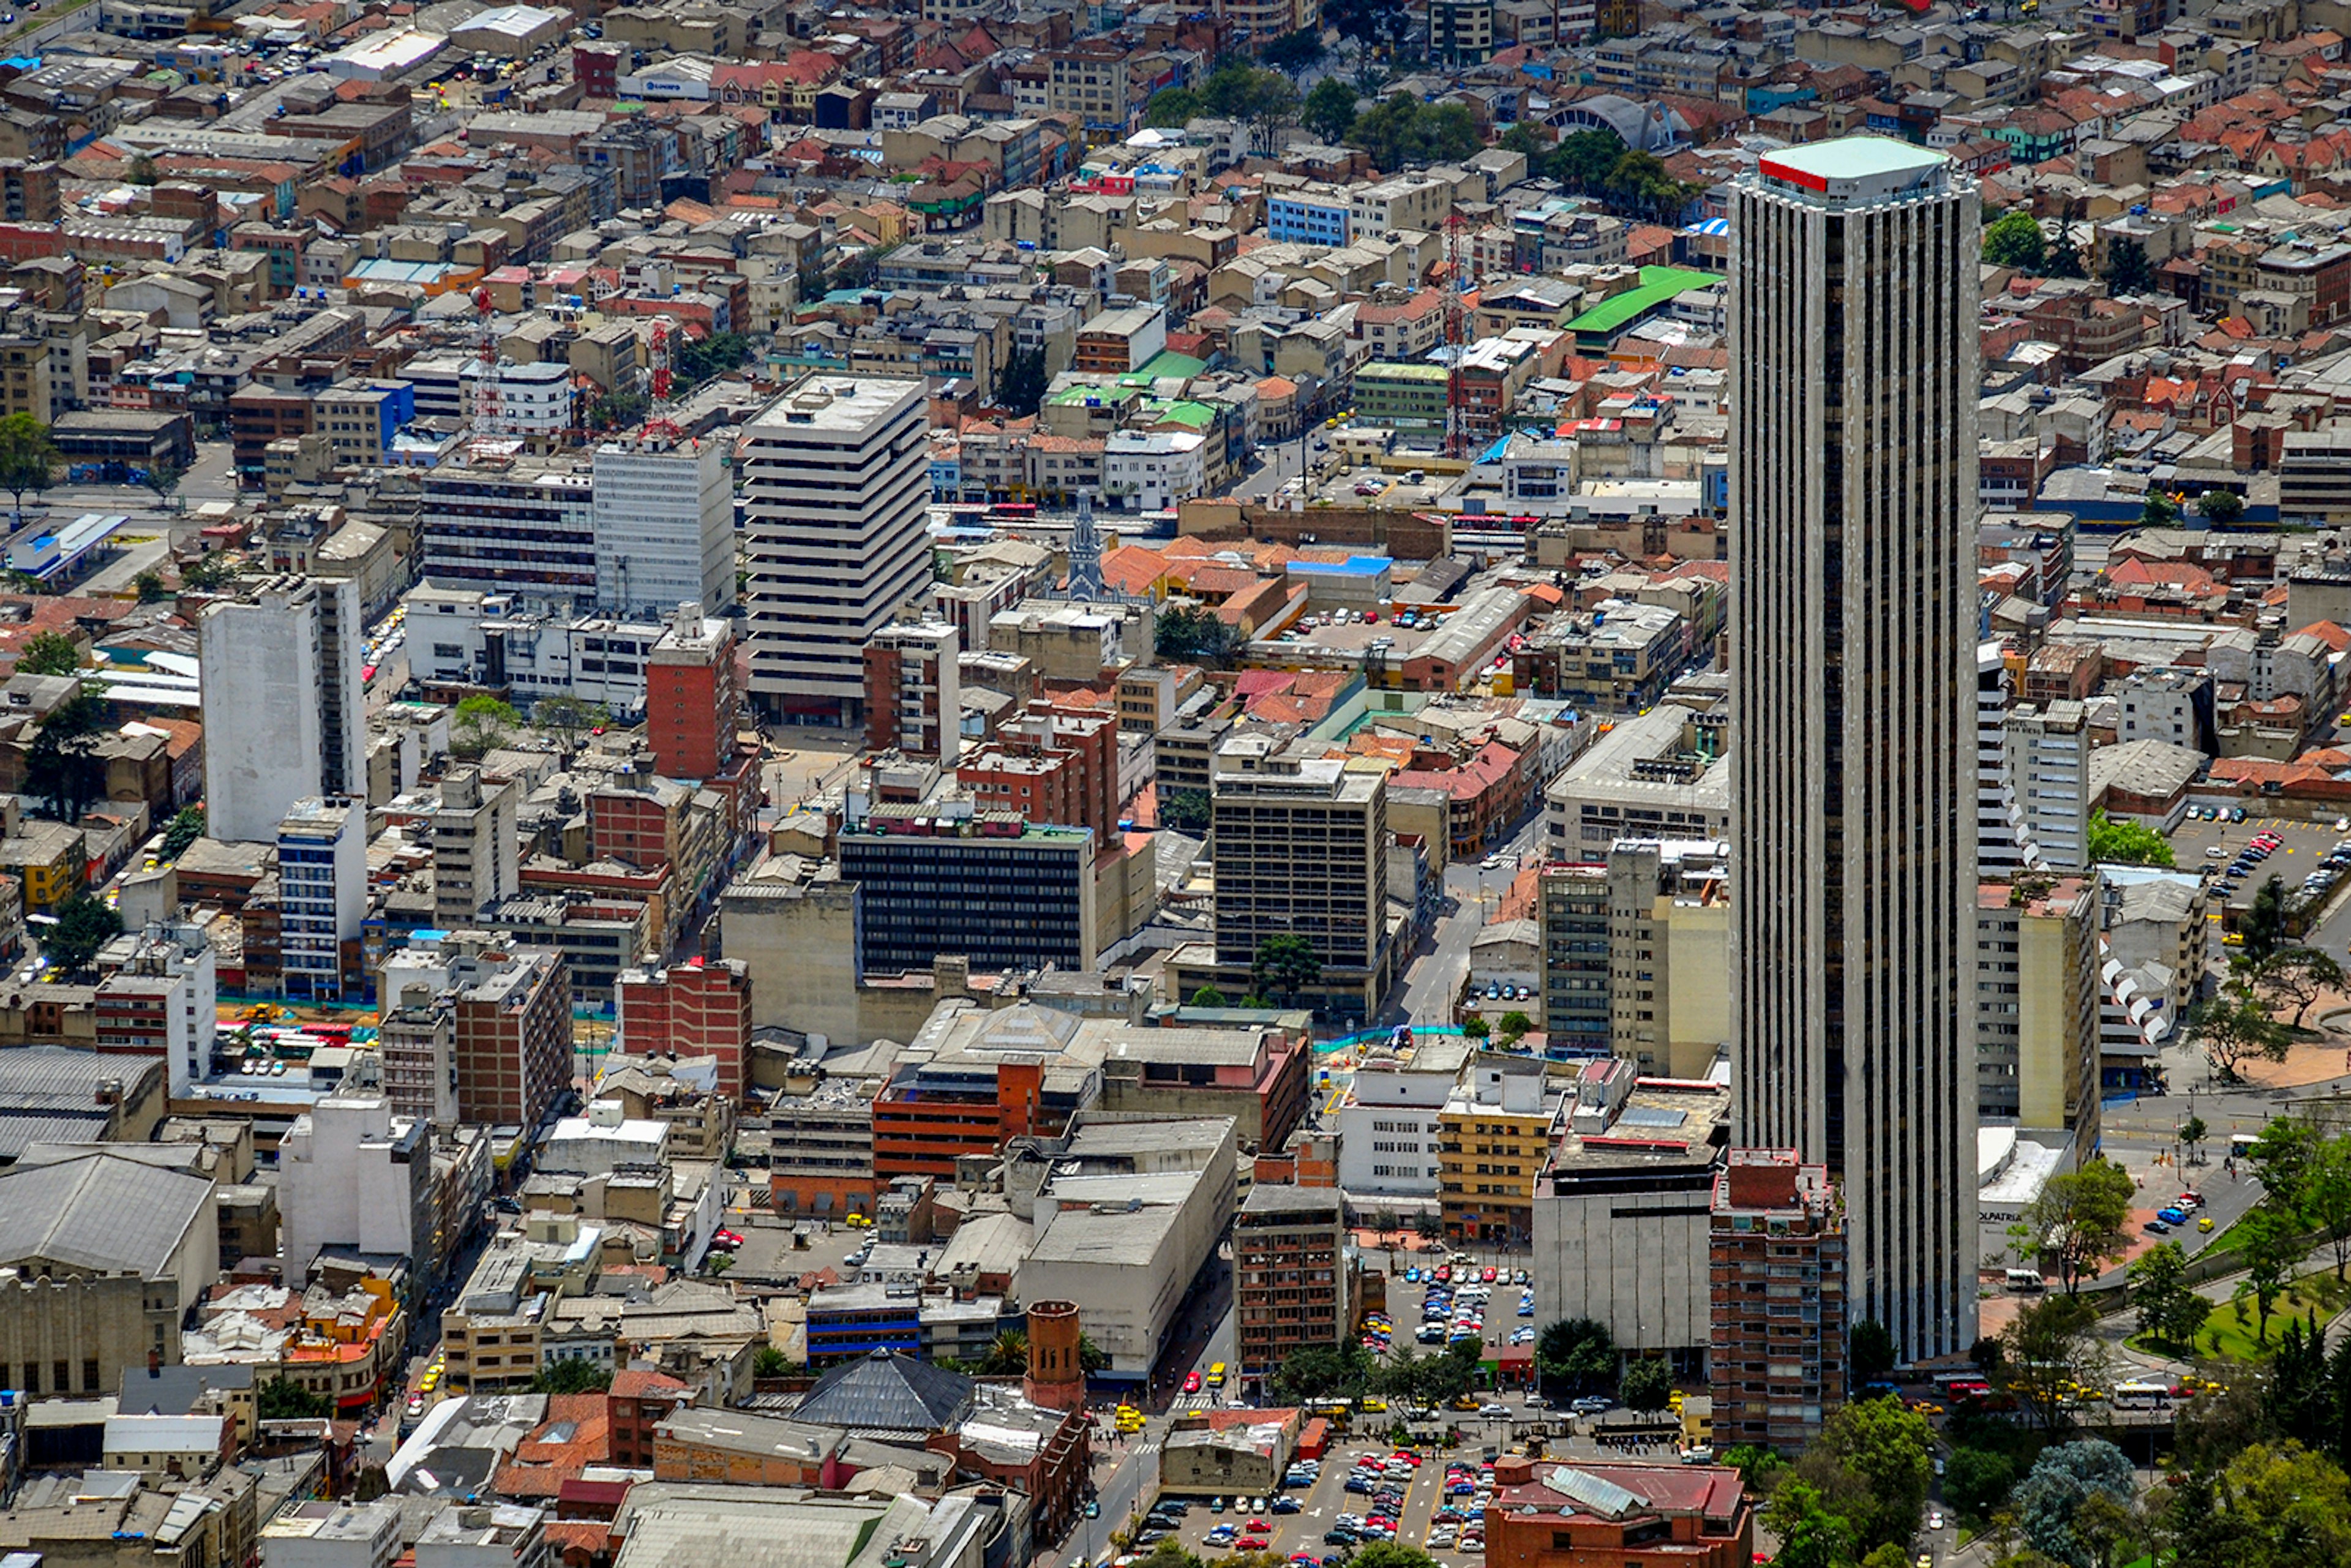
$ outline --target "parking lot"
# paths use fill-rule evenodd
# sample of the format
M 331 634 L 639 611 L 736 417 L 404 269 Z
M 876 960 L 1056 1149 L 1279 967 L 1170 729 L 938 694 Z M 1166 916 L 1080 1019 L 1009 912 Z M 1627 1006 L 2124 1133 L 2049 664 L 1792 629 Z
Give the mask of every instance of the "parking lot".
M 1517 1264 L 1467 1265 L 1480 1274 L 1485 1267 L 1494 1267 L 1498 1277 L 1495 1284 L 1479 1286 L 1490 1292 L 1484 1303 L 1481 1335 L 1486 1359 L 1495 1359 L 1510 1347 L 1513 1336 L 1526 1331 L 1517 1349 L 1524 1355 L 1541 1320 L 1538 1312 L 1520 1316 L 1522 1286 L 1509 1282 Z M 1397 1347 L 1410 1344 L 1417 1354 L 1437 1354 L 1445 1348 L 1446 1340 L 1423 1341 L 1415 1336 L 1424 1324 L 1423 1309 L 1430 1285 L 1426 1271 L 1408 1262 L 1405 1270 L 1391 1275 L 1387 1288 L 1388 1307 Z M 1460 1280 L 1447 1283 L 1455 1313 L 1465 1304 Z
M 2317 821 L 2250 817 L 2244 823 L 2184 821 L 2170 837 L 2176 865 L 2183 871 L 2222 870 L 2257 836 L 2267 832 L 2283 841 L 2273 853 L 2226 892 L 2227 904 L 2241 912 L 2268 875 L 2276 874 L 2290 893 L 2340 843 L 2351 838 L 2351 824 L 2338 832 L 2335 822 L 2343 819 Z M 2351 942 L 2351 900 L 2344 900 L 2309 937 L 2310 944 L 2340 957 Z
M 1175 1531 L 1175 1538 L 1209 1560 L 1243 1549 L 1239 1542 L 1265 1540 L 1263 1549 L 1288 1558 L 1301 1553 L 1320 1559 L 1346 1550 L 1344 1543 L 1325 1540 L 1343 1514 L 1370 1515 L 1384 1501 L 1395 1510 L 1396 1542 L 1426 1548 L 1438 1512 L 1446 1507 L 1447 1463 L 1461 1464 L 1474 1475 L 1484 1449 L 1476 1446 L 1424 1453 L 1417 1467 L 1400 1467 L 1384 1500 L 1373 1493 L 1347 1491 L 1346 1483 L 1360 1456 L 1389 1456 L 1396 1451 L 1384 1442 L 1351 1439 L 1332 1442 L 1313 1485 L 1255 1498 L 1227 1499 L 1223 1511 L 1213 1511 L 1209 1499 L 1196 1500 Z M 1467 1565 L 1482 1562 L 1482 1549 L 1466 1552 L 1442 1536 L 1433 1553 L 1444 1560 Z M 1450 1500 L 1465 1517 L 1481 1517 L 1482 1504 L 1472 1495 Z M 1220 1526 L 1231 1526 L 1231 1540 L 1212 1540 Z M 1262 1521 L 1263 1532 L 1249 1530 L 1251 1521 Z M 1276 1503 L 1287 1508 L 1295 1503 L 1295 1511 L 1276 1511 Z M 1253 1501 L 1266 1505 L 1254 1511 L 1245 1506 Z

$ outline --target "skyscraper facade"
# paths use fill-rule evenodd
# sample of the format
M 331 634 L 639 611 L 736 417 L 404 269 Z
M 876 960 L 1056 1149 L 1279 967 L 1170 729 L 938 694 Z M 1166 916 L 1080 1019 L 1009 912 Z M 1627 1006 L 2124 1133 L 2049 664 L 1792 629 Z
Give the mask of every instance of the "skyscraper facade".
M 1843 1183 L 1847 1217 L 1850 1321 L 1884 1323 L 1905 1361 L 1967 1349 L 1976 1334 L 1975 1130 L 1976 617 L 1979 200 L 1941 153 L 1860 136 L 1771 154 L 1735 190 L 1731 287 L 1733 805 L 1738 1145 L 1796 1149 Z

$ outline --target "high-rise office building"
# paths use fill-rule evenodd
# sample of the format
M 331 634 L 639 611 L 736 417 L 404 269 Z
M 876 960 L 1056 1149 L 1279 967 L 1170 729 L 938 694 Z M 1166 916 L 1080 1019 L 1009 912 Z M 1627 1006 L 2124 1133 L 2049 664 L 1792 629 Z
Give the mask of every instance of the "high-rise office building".
M 721 441 L 653 432 L 600 444 L 591 461 L 597 607 L 622 614 L 660 617 L 685 601 L 721 611 L 736 600 L 732 472 L 723 464 Z
M 931 556 L 925 528 L 928 496 L 926 390 L 922 380 L 829 375 L 805 376 L 744 427 L 751 699 L 768 714 L 858 721 L 865 696 L 864 646 L 930 579 Z
M 247 583 L 240 592 L 208 603 L 198 622 L 204 732 L 207 830 L 214 839 L 269 842 L 296 800 L 326 796 L 366 797 L 360 613 L 356 580 L 288 576 Z
M 2015 696 L 2000 642 L 1980 643 L 1978 652 L 1977 712 L 1978 752 L 1978 861 L 1980 873 L 1987 875 L 2013 872 L 2027 863 L 2022 821 L 2011 786 L 2006 725 Z
M 1943 154 L 1888 140 L 1857 136 L 1770 154 L 1735 188 L 1730 310 L 1732 562 L 1734 967 L 1739 1145 L 1795 1150 L 1844 1184 L 1848 1218 L 1850 1321 L 1883 1323 L 1905 1362 L 1967 1349 L 1976 1336 L 1978 1230 L 1975 1195 L 1976 582 L 1979 202 Z
M 344 996 L 344 943 L 358 940 L 368 907 L 366 806 L 347 801 L 309 799 L 296 802 L 277 828 L 282 972 L 288 998 L 326 1001 Z
M 595 603 L 599 576 L 594 482 L 591 475 L 568 460 L 549 461 L 484 451 L 465 461 L 428 469 L 420 477 L 417 576 L 439 584 L 508 591 L 538 607 L 585 611 Z
M 2091 791 L 2089 780 L 2090 743 L 2086 708 L 2083 703 L 2062 699 L 2043 705 L 2024 704 L 2007 714 L 2003 726 L 2011 797 L 2024 828 L 2028 856 L 2036 865 L 2064 871 L 2080 871 L 2091 864 L 2088 850 Z

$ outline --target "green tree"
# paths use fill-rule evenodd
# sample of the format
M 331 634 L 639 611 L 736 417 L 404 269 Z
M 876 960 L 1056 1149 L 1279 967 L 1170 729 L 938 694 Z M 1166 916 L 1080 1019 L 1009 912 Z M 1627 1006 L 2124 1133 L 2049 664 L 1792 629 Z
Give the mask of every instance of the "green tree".
M 2187 1015 L 2186 1042 L 2201 1048 L 2216 1074 L 2229 1082 L 2240 1081 L 2242 1062 L 2253 1057 L 2283 1061 L 2291 1044 L 2290 1031 L 2274 1020 L 2241 977 L 2225 981 L 2220 992 L 2193 1005 Z
M 591 733 L 611 725 L 611 714 L 604 706 L 565 695 L 542 698 L 532 706 L 531 724 L 555 744 L 562 764 L 567 768 Z
M 1321 977 L 1322 964 L 1311 939 L 1293 932 L 1280 932 L 1261 940 L 1251 965 L 1252 986 L 1259 994 L 1275 997 L 1286 1005 L 1294 1004 L 1300 991 L 1314 984 Z
M 2200 1163 L 2199 1149 L 2210 1133 L 2206 1123 L 2199 1116 L 2191 1115 L 2178 1127 L 2176 1136 L 2190 1163 Z
M 2276 1301 L 2305 1251 L 2294 1217 L 2264 1205 L 2251 1210 L 2238 1223 L 2241 1241 L 2238 1252 L 2246 1268 L 2248 1288 L 2257 1306 L 2257 1343 L 2266 1343 L 2266 1325 Z
M 506 701 L 485 694 L 475 694 L 461 699 L 451 725 L 451 746 L 454 753 L 467 758 L 477 758 L 503 745 L 521 726 L 520 715 Z
M 221 556 L 209 554 L 196 557 L 182 566 L 179 574 L 183 590 L 201 592 L 212 592 L 234 580 L 239 569 Z
M 763 1344 L 754 1353 L 753 1372 L 756 1378 L 769 1379 L 786 1376 L 789 1374 L 790 1364 L 782 1351 L 770 1344 Z
M 674 391 L 681 392 L 705 381 L 731 373 L 741 367 L 750 356 L 754 344 L 747 335 L 732 331 L 714 333 L 698 339 L 678 334 L 674 354 Z
M 1847 1366 L 1851 1385 L 1857 1389 L 1883 1380 L 1896 1364 L 1896 1350 L 1890 1333 L 1883 1324 L 1874 1320 L 1865 1320 L 1851 1326 L 1848 1334 Z
M 256 1392 L 256 1414 L 262 1421 L 321 1418 L 329 1415 L 332 1407 L 329 1399 L 280 1374 L 265 1381 Z
M 2307 1172 L 2295 1206 L 2306 1223 L 2325 1236 L 2335 1259 L 2336 1279 L 2344 1280 L 2351 1267 L 2351 1134 L 2325 1139 Z M 2351 1388 L 2346 1388 L 2346 1397 L 2351 1397 Z
M 2293 1442 L 2254 1445 L 2235 1456 L 2218 1478 L 2216 1488 L 2221 1551 L 2211 1556 L 2174 1534 L 2169 1541 L 2178 1568 L 2205 1568 L 2206 1564 L 2242 1564 L 2246 1568 L 2294 1568 L 2300 1564 L 2351 1563 L 2351 1486 L 2340 1466 Z
M 1171 602 L 1157 612 L 1154 624 L 1155 651 L 1160 659 L 1192 663 L 1215 667 L 1229 662 L 1242 640 L 1236 628 L 1207 606 L 1186 601 Z
M 1513 1009 L 1504 1013 L 1499 1020 L 1498 1032 L 1500 1041 L 1506 1045 L 1514 1044 L 1531 1031 L 1534 1022 L 1525 1011 Z
M 2111 1160 L 2098 1158 L 2074 1171 L 2053 1176 L 2023 1214 L 2023 1223 L 2031 1228 L 2044 1256 L 2054 1258 L 2066 1292 L 2075 1291 L 2082 1277 L 2124 1253 L 2131 1241 L 2127 1224 L 2136 1186 L 2129 1174 Z
M 1203 109 L 1199 94 L 1189 89 L 1169 86 L 1154 94 L 1145 106 L 1144 123 L 1146 127 L 1157 129 L 1181 129 L 1192 120 L 1202 116 Z
M 2256 969 L 2287 941 L 2284 888 L 2279 876 L 2273 873 L 2256 891 L 2240 931 L 2243 938 L 2242 957 Z
M 1653 1412 L 1667 1408 L 1674 1387 L 1671 1364 L 1665 1357 L 1643 1356 L 1631 1359 L 1626 1364 L 1621 1380 L 1620 1394 L 1625 1407 L 1639 1412 Z
M 1207 833 L 1212 825 L 1212 800 L 1208 790 L 1198 789 L 1176 789 L 1166 791 L 1160 799 L 1158 811 L 1160 827 L 1196 836 Z
M 25 494 L 37 494 L 50 485 L 62 460 L 47 425 L 27 413 L 17 413 L 0 419 L 0 486 L 14 497 L 16 522 L 21 526 Z
M 1535 1355 L 1536 1370 L 1545 1385 L 1562 1392 L 1580 1396 L 1614 1387 L 1618 1377 L 1619 1355 L 1606 1325 L 1589 1318 L 1562 1319 L 1547 1326 L 1538 1337 Z
M 89 805 L 105 793 L 105 764 L 98 750 L 106 717 L 102 706 L 85 690 L 59 704 L 43 720 L 25 757 L 26 791 L 45 802 L 49 813 L 63 822 L 78 821 Z
M 1359 1343 L 1340 1346 L 1311 1346 L 1286 1356 L 1271 1382 L 1271 1391 L 1278 1404 L 1293 1405 L 1306 1400 L 1360 1396 L 1374 1372 L 1373 1357 Z
M 1491 1027 L 1482 1016 L 1469 1018 L 1461 1027 L 1465 1038 L 1479 1040 L 1489 1039 Z
M 2022 1532 L 2035 1550 L 2075 1568 L 2104 1568 L 2103 1561 L 2076 1532 L 2076 1515 L 2089 1497 L 2103 1494 L 2127 1506 L 2135 1491 L 2132 1465 L 2117 1447 L 2103 1440 L 2086 1438 L 2045 1448 L 2014 1492 L 2013 1499 Z
M 1692 189 L 1671 176 L 1653 153 L 1629 149 L 1622 154 L 1603 181 L 1601 190 L 1605 202 L 1621 215 L 1657 223 L 1677 221 L 1689 199 Z
M 2160 834 L 2135 821 L 2114 821 L 2102 808 L 2093 812 L 2089 826 L 2088 852 L 2092 863 L 2170 867 L 2175 863 L 2172 847 Z
M 2130 1267 L 2130 1294 L 2141 1333 L 2183 1354 L 2193 1354 L 2196 1336 L 2205 1320 L 2210 1303 L 2185 1281 L 2186 1256 L 2178 1242 L 2163 1241 L 2133 1261 Z
M 1626 151 L 1625 143 L 1614 131 L 1600 130 L 1581 131 L 1563 136 L 1552 151 L 1541 172 L 1573 193 L 1596 195 Z
M 1301 116 L 1302 124 L 1322 141 L 1334 144 L 1344 141 L 1353 127 L 1357 113 L 1358 96 L 1351 86 L 1338 77 L 1328 77 L 1315 85 L 1304 97 Z
M 20 651 L 16 666 L 16 673 L 57 676 L 72 674 L 81 667 L 81 652 L 73 639 L 59 632 L 44 630 L 32 633 Z
M 1294 80 L 1324 58 L 1327 52 L 1318 28 L 1302 28 L 1273 39 L 1264 47 L 1261 57 L 1267 65 L 1283 73 Z
M 2000 1334 L 2009 1369 L 2007 1386 L 2029 1419 L 2045 1429 L 2055 1429 L 2067 1421 L 2065 1400 L 2070 1385 L 2096 1385 L 2103 1380 L 2109 1349 L 2097 1333 L 2097 1307 L 2076 1294 L 2053 1295 L 2022 1309 Z
M 2171 497 L 2151 486 L 2144 497 L 2139 521 L 2141 528 L 2164 528 L 2175 525 L 2179 520 L 2180 507 Z
M 2030 212 L 2013 209 L 1986 225 L 1982 232 L 1982 257 L 1993 267 L 2011 267 L 2038 275 L 2044 265 L 2046 244 L 2041 226 Z
M 1929 1483 L 1931 1435 L 1925 1418 L 1891 1397 L 1849 1403 L 1829 1416 L 1817 1437 L 1797 1462 L 1796 1475 L 1820 1490 L 1829 1506 L 1849 1521 L 1856 1547 L 1865 1551 L 1883 1544 L 1907 1542 L 1917 1531 Z
M 142 604 L 156 603 L 169 597 L 169 591 L 160 571 L 151 568 L 136 573 L 133 579 L 133 585 L 139 602 Z
M 1009 1376 L 1025 1373 L 1028 1365 L 1028 1343 L 1025 1333 L 1016 1331 L 1006 1331 L 996 1334 L 980 1364 L 985 1375 Z
M 642 422 L 650 410 L 650 399 L 645 393 L 631 387 L 599 392 L 589 398 L 583 422 L 589 430 L 601 433 L 629 428 Z
M 169 504 L 186 476 L 184 468 L 177 465 L 165 463 L 141 471 L 140 483 L 156 495 L 159 502 Z
M 159 176 L 152 158 L 145 152 L 133 153 L 126 162 L 124 177 L 127 183 L 143 186 L 152 186 L 158 183 Z
M 1228 61 L 1214 71 L 1200 90 L 1201 104 L 1212 114 L 1240 120 L 1251 128 L 1253 147 L 1259 153 L 1269 156 L 1278 150 L 1279 131 L 1298 120 L 1301 99 L 1292 80 L 1276 71 L 1257 68 L 1238 61 Z
M 2341 965 L 2325 952 L 2311 946 L 2290 946 L 2278 948 L 2259 964 L 2252 978 L 2257 990 L 2273 1009 L 2292 1004 L 2294 1009 L 2289 1028 L 2301 1029 L 2308 1010 L 2325 992 L 2343 988 L 2345 977 Z
M 2198 510 L 2211 525 L 2223 528 L 2230 527 L 2241 519 L 2245 508 L 2243 499 L 2234 492 L 2217 488 L 2204 491 L 2197 502 Z
M 569 1395 L 607 1392 L 610 1388 L 613 1378 L 612 1369 L 584 1358 L 567 1358 L 546 1364 L 533 1379 L 530 1387 L 530 1392 L 551 1395 Z
M 1013 417 L 1027 418 L 1036 413 L 1050 384 L 1042 345 L 1027 349 L 1015 349 L 1007 359 L 998 378 L 996 402 Z
M 2105 277 L 2110 294 L 2116 297 L 2143 295 L 2154 292 L 2156 286 L 2155 271 L 2143 245 L 2134 239 L 2116 239 L 2109 244 Z
M 56 923 L 42 940 L 43 954 L 61 971 L 78 973 L 88 969 L 104 946 L 123 929 L 122 918 L 113 907 L 84 893 L 73 894 L 57 906 Z
M 2079 202 L 2069 202 L 2058 219 L 2047 252 L 2044 267 L 2045 276 L 2057 278 L 2080 278 L 2087 276 L 2074 227 L 2080 216 Z
M 1789 1468 L 1786 1459 L 1773 1449 L 1755 1444 L 1733 1445 L 1719 1456 L 1719 1462 L 1739 1470 L 1748 1487 L 1758 1495 L 1767 1494 L 1771 1486 Z
M 1842 1514 L 1832 1511 L 1820 1489 L 1798 1476 L 1786 1477 L 1772 1491 L 1763 1512 L 1763 1524 L 1782 1543 L 1773 1563 L 1781 1568 L 1851 1568 L 1857 1546 L 1853 1526 Z
M 1468 109 L 1458 104 L 1428 105 L 1410 93 L 1396 93 L 1362 113 L 1347 134 L 1349 143 L 1363 148 L 1381 170 L 1392 172 L 1416 162 L 1453 162 L 1473 155 L 1483 143 Z
M 1081 1333 L 1079 1339 L 1078 1349 L 1079 1361 L 1081 1371 L 1089 1375 L 1095 1375 L 1108 1371 L 1112 1364 L 1111 1356 L 1087 1335 Z
M 1223 1009 L 1227 1004 L 1225 995 L 1214 985 L 1203 985 L 1196 989 L 1189 1000 L 1189 1006 L 1196 1009 Z
M 2006 1500 L 2019 1476 L 2018 1466 L 2009 1454 L 1998 1450 L 1962 1446 L 1953 1448 L 1947 1459 L 1943 1485 L 1944 1499 L 1961 1515 L 1979 1521 L 1988 1520 L 1992 1511 Z
M 178 859 L 195 840 L 204 835 L 206 822 L 205 814 L 203 807 L 188 807 L 178 811 L 167 825 L 161 847 L 161 858 L 169 861 Z

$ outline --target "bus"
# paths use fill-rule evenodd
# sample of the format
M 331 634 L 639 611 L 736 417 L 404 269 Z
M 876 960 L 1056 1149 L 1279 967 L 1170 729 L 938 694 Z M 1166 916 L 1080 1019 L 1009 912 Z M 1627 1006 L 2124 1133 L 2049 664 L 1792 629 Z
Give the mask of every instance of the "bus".
M 997 503 L 988 507 L 988 516 L 994 518 L 1005 520 L 1034 520 L 1039 509 L 1035 503 Z
M 2168 1384 L 2140 1381 L 2118 1384 L 2112 1392 L 2111 1404 L 2116 1409 L 2168 1409 L 2173 1399 L 2172 1390 Z
M 1206 1381 L 1209 1387 L 1223 1387 L 1227 1379 L 1227 1367 L 1225 1363 L 1218 1362 L 1212 1364 Z

